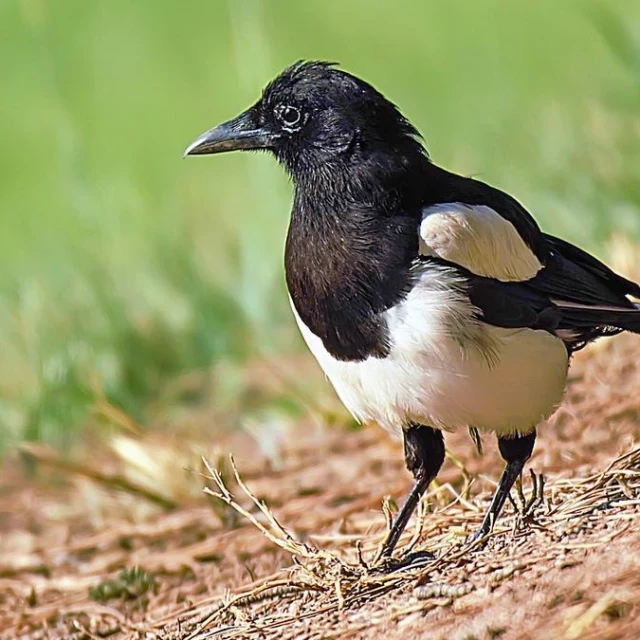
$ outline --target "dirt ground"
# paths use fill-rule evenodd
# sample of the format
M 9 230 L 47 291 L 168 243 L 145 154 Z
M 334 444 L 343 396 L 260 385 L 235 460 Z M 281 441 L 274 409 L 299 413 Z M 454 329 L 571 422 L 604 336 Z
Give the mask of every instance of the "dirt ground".
M 530 464 L 536 477 L 527 476 L 485 547 L 468 550 L 463 541 L 478 525 L 502 467 L 493 439 L 484 436 L 484 455 L 479 456 L 466 432 L 447 436 L 449 455 L 437 484 L 429 492 L 401 544 L 431 551 L 435 559 L 422 566 L 391 573 L 377 571 L 375 557 L 395 505 L 410 485 L 399 446 L 378 430 L 300 429 L 281 452 L 277 465 L 237 435 L 220 442 L 220 452 L 235 451 L 239 480 L 224 454 L 187 480 L 197 493 L 204 487 L 223 496 L 163 498 L 162 491 L 139 492 L 139 486 L 89 456 L 81 468 L 64 467 L 27 481 L 17 464 L 6 466 L 0 494 L 0 639 L 232 639 L 424 638 L 453 640 L 518 639 L 640 639 L 640 338 L 620 335 L 575 358 L 568 397 L 558 412 L 540 429 L 536 452 Z M 177 452 L 163 468 L 177 474 L 184 464 Z M 39 451 L 35 459 L 52 467 L 47 452 Z

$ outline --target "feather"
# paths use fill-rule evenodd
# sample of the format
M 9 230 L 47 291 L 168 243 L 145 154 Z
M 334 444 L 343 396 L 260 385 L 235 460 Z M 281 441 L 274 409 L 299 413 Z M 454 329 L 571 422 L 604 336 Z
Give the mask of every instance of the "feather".
M 480 276 L 495 278 L 501 281 L 522 281 L 532 279 L 544 266 L 524 241 L 513 224 L 490 207 L 483 205 L 474 206 L 460 203 L 446 203 L 431 206 L 424 209 L 420 230 L 420 250 L 423 255 L 438 257 L 461 266 Z

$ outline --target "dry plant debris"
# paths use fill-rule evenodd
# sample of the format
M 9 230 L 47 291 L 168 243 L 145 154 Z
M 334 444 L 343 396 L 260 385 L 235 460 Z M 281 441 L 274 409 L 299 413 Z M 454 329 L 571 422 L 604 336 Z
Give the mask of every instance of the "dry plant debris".
M 501 467 L 492 442 L 485 437 L 485 455 L 479 458 L 467 433 L 448 437 L 449 459 L 438 483 L 431 488 L 402 543 L 404 549 L 429 550 L 436 558 L 430 563 L 389 574 L 377 570 L 376 557 L 394 503 L 387 496 L 401 496 L 411 480 L 403 469 L 400 449 L 375 429 L 353 432 L 326 430 L 283 450 L 277 469 L 250 447 L 233 447 L 238 462 L 218 456 L 190 476 L 190 482 L 206 487 L 206 500 L 178 506 L 169 513 L 155 500 L 155 512 L 135 521 L 109 493 L 97 517 L 85 500 L 87 485 L 113 476 L 95 471 L 93 480 L 75 469 L 68 483 L 50 491 L 30 482 L 0 495 L 0 638 L 92 640 L 96 638 L 190 640 L 233 639 L 440 638 L 450 640 L 586 638 L 640 638 L 640 413 L 640 340 L 621 336 L 578 357 L 569 394 L 562 408 L 541 430 L 532 470 L 483 548 L 467 549 L 464 540 L 478 525 Z M 100 585 L 116 585 L 135 575 L 145 584 L 100 592 Z M 126 493 L 119 500 L 145 501 L 144 492 Z M 92 601 L 90 593 L 106 596 Z

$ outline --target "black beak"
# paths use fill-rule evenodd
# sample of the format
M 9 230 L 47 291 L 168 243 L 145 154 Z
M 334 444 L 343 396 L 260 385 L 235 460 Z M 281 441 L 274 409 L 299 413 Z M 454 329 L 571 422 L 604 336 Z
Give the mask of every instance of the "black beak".
M 271 148 L 278 136 L 257 125 L 251 109 L 239 116 L 204 133 L 186 148 L 183 156 L 211 154 L 237 150 L 264 149 Z

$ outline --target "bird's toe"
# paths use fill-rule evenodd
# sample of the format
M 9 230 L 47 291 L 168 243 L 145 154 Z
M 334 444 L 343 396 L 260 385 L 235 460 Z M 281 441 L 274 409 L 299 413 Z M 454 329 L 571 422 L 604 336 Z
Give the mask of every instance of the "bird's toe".
M 429 564 L 435 560 L 435 555 L 428 551 L 423 550 L 419 551 L 413 551 L 403 554 L 401 557 L 397 558 L 387 556 L 382 558 L 376 570 L 387 574 L 408 569 L 414 569 L 421 566 Z
M 486 544 L 486 537 L 490 532 L 482 528 L 467 537 L 466 541 L 466 545 L 475 549 L 478 549 L 482 547 Z

